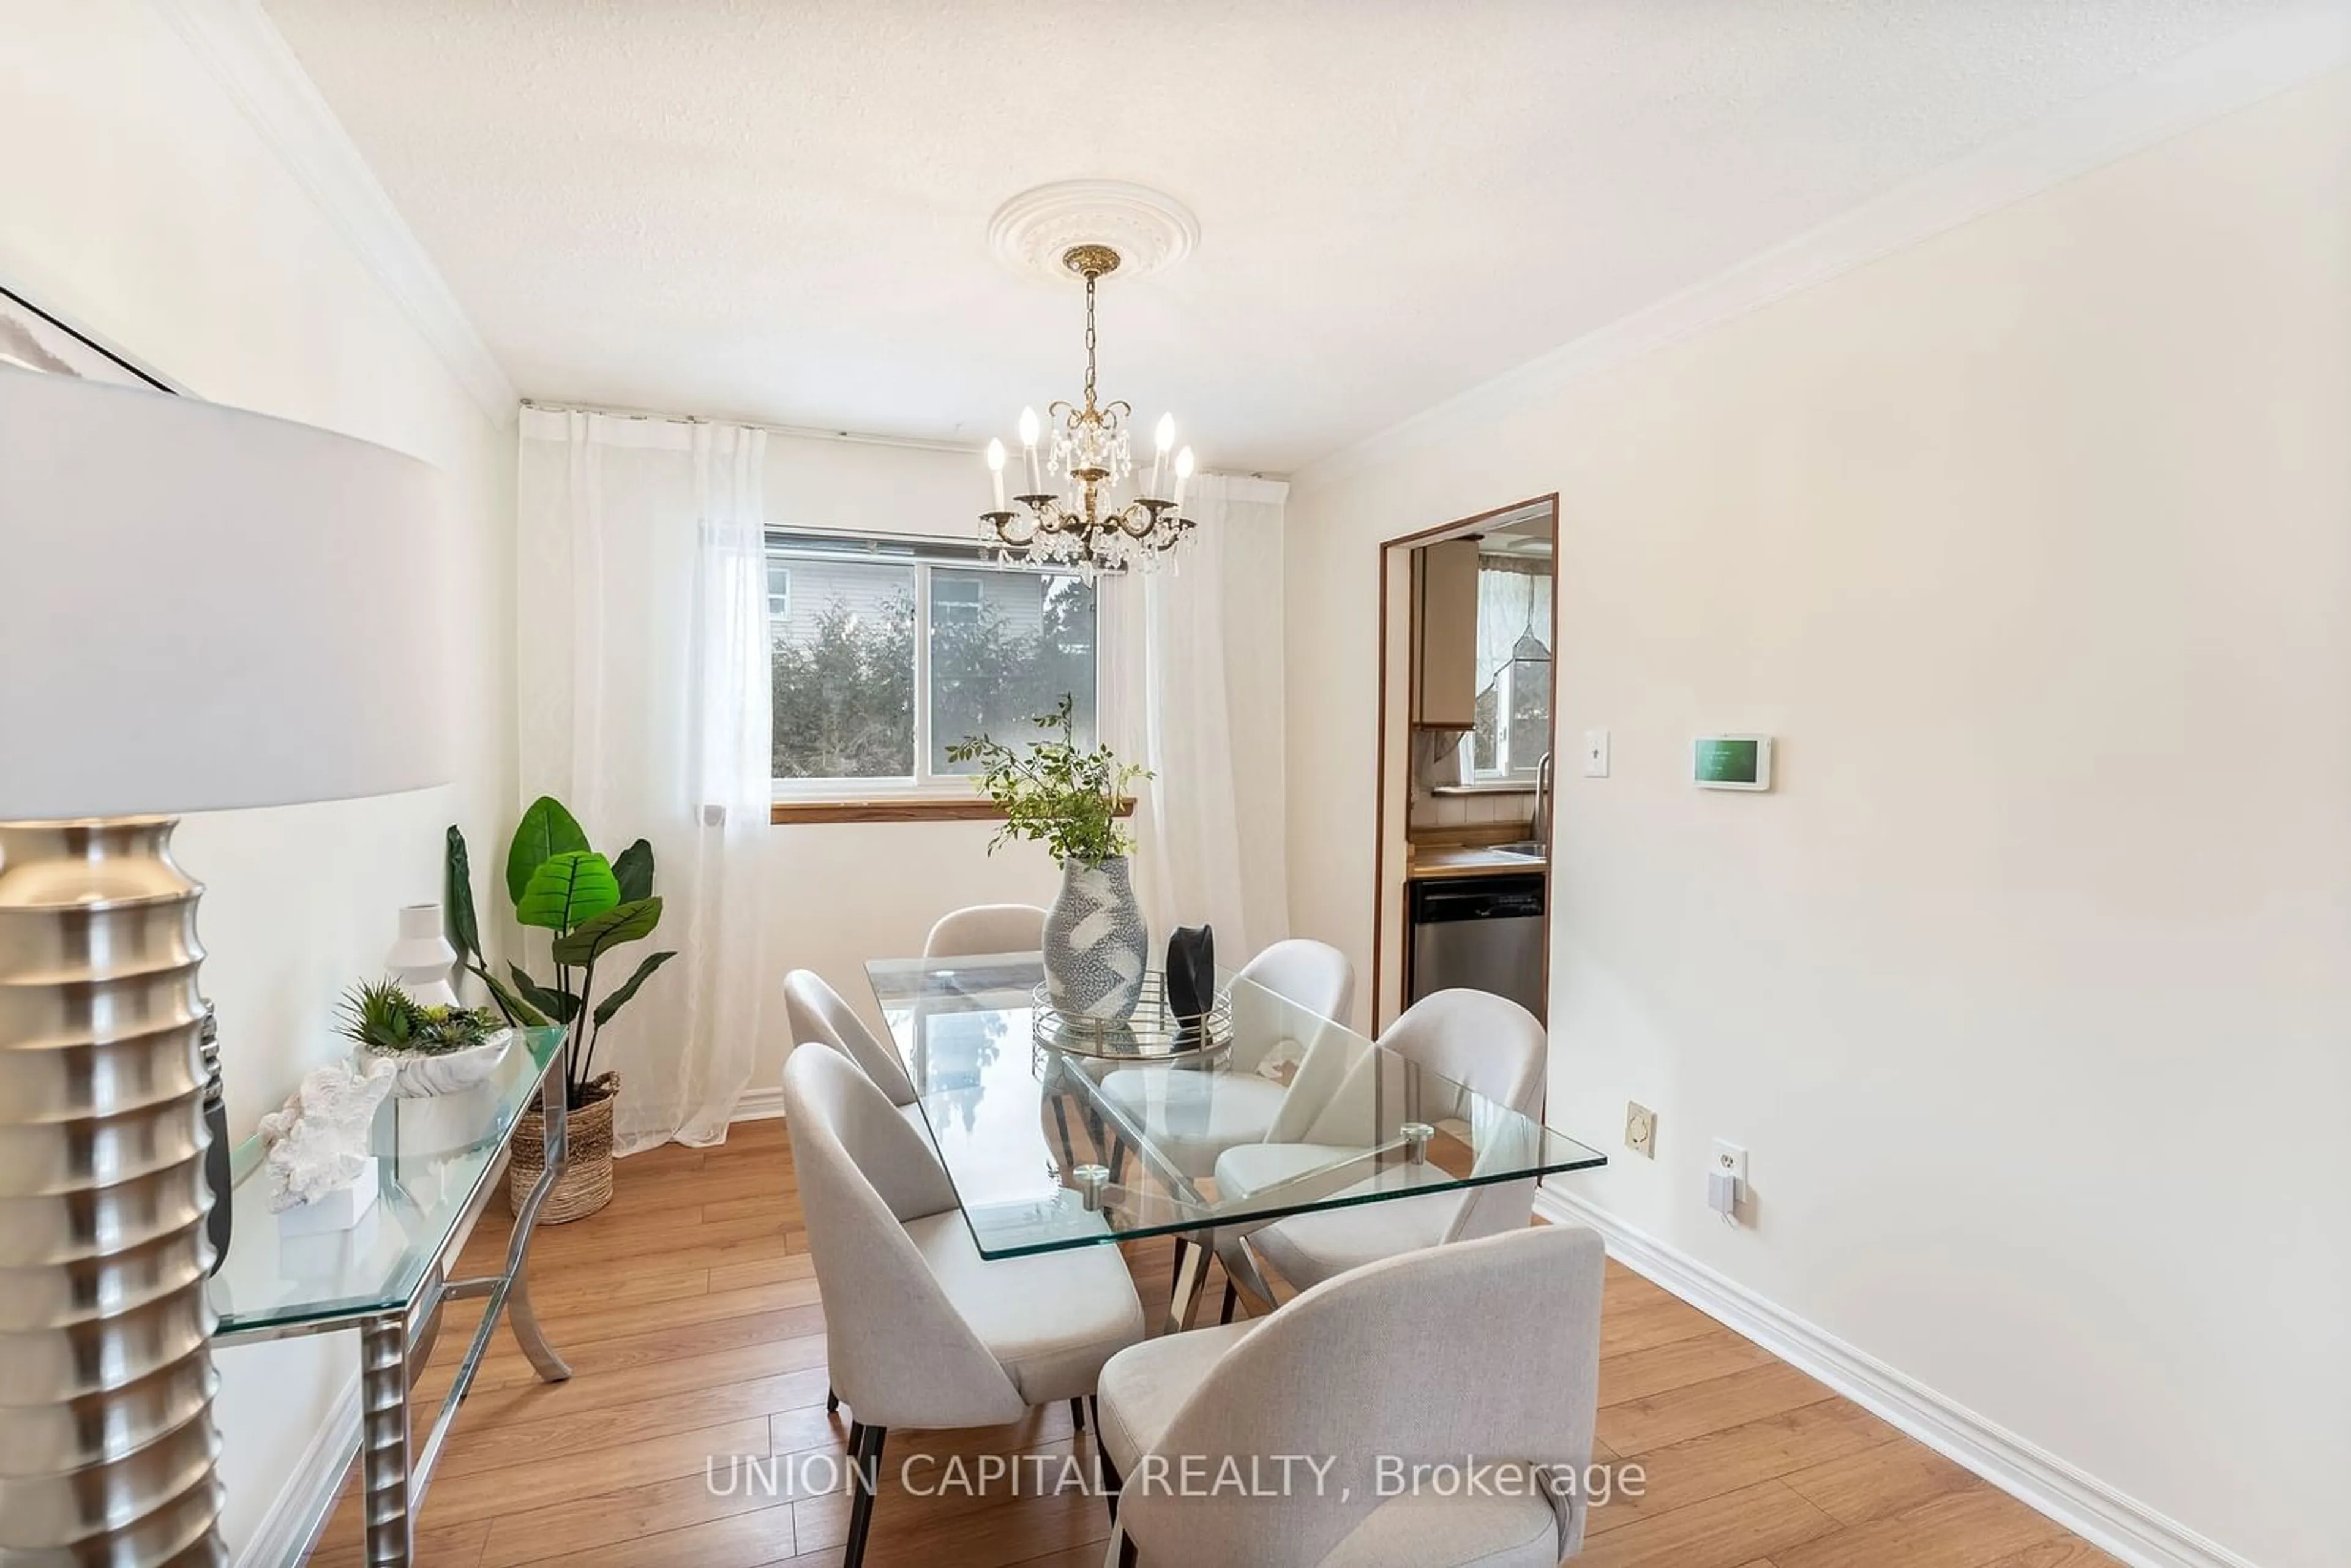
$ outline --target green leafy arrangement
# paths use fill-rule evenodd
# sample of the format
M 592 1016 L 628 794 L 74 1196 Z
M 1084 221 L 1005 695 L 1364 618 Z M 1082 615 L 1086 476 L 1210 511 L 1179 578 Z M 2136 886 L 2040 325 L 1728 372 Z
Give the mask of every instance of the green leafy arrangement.
M 989 853 L 1008 841 L 1043 841 L 1057 860 L 1095 866 L 1130 852 L 1134 841 L 1118 817 L 1128 787 L 1153 775 L 1139 766 L 1121 763 L 1108 746 L 1081 749 L 1075 743 L 1073 697 L 1064 694 L 1053 714 L 1034 716 L 1029 722 L 1040 729 L 1059 732 L 1058 738 L 1040 739 L 1019 751 L 987 736 L 967 736 L 946 748 L 949 760 L 982 764 L 977 785 L 1005 814 L 1005 823 L 989 841 Z
M 465 843 L 457 827 L 448 829 L 445 902 L 449 937 L 466 970 L 481 979 L 509 1022 L 521 1026 L 562 1025 L 567 1030 L 567 1078 L 570 1104 L 576 1108 L 591 1101 L 593 1054 L 601 1030 L 675 952 L 663 950 L 645 956 L 623 983 L 596 998 L 597 967 L 614 948 L 648 937 L 659 924 L 663 901 L 652 892 L 655 866 L 650 843 L 641 838 L 611 860 L 590 849 L 584 831 L 565 808 L 551 797 L 540 797 L 524 814 L 511 842 L 505 870 L 507 888 L 519 925 L 550 931 L 554 984 L 543 987 L 517 964 L 508 962 L 505 979 L 493 972 L 482 949 Z
M 482 1044 L 503 1025 L 499 1014 L 490 1009 L 421 1004 L 397 985 L 389 980 L 354 985 L 340 1003 L 342 1036 L 375 1053 L 438 1056 Z

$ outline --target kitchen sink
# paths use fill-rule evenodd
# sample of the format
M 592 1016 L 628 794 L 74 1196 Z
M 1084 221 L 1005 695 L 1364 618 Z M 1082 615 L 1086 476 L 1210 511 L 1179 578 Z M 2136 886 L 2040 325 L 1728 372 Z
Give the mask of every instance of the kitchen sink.
M 1548 860 L 1545 847 L 1541 841 L 1529 840 L 1490 846 L 1495 852 L 1537 861 Z

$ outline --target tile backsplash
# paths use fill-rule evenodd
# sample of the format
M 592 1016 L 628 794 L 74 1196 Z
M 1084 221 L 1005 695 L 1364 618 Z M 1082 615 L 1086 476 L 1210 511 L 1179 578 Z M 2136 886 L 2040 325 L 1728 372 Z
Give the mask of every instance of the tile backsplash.
M 1532 795 L 1518 791 L 1444 795 L 1416 794 L 1412 803 L 1408 824 L 1413 829 L 1503 824 L 1526 825 L 1532 821 Z
M 1414 731 L 1413 738 L 1411 793 L 1408 831 L 1515 824 L 1523 827 L 1532 821 L 1532 794 L 1524 790 L 1437 794 L 1438 786 L 1451 784 L 1461 777 L 1458 748 L 1465 737 L 1457 732 Z

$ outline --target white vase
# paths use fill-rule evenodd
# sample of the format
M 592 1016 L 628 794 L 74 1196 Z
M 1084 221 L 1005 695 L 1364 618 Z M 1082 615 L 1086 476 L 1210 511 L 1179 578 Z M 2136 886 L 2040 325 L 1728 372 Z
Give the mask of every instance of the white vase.
M 399 937 L 385 957 L 386 967 L 395 983 L 419 1004 L 428 1006 L 456 1006 L 457 999 L 450 976 L 457 956 L 445 936 L 441 906 L 435 903 L 402 906 L 399 913 Z
M 1043 956 L 1049 993 L 1056 1009 L 1068 1015 L 1122 1019 L 1131 1014 L 1139 999 L 1149 959 L 1147 928 L 1132 886 L 1129 863 L 1125 857 L 1113 857 L 1093 866 L 1073 859 L 1063 862 L 1063 883 L 1045 922 Z

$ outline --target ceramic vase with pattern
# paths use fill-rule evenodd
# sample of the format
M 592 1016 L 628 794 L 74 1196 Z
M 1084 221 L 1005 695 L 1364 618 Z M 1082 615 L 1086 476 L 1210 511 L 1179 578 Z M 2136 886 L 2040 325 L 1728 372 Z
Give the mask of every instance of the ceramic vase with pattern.
M 1073 859 L 1063 862 L 1063 881 L 1044 927 L 1043 964 L 1053 1006 L 1064 1013 L 1096 1018 L 1124 1018 L 1131 1014 L 1140 998 L 1149 954 L 1146 926 L 1131 883 L 1129 861 L 1117 856 L 1092 866 Z

